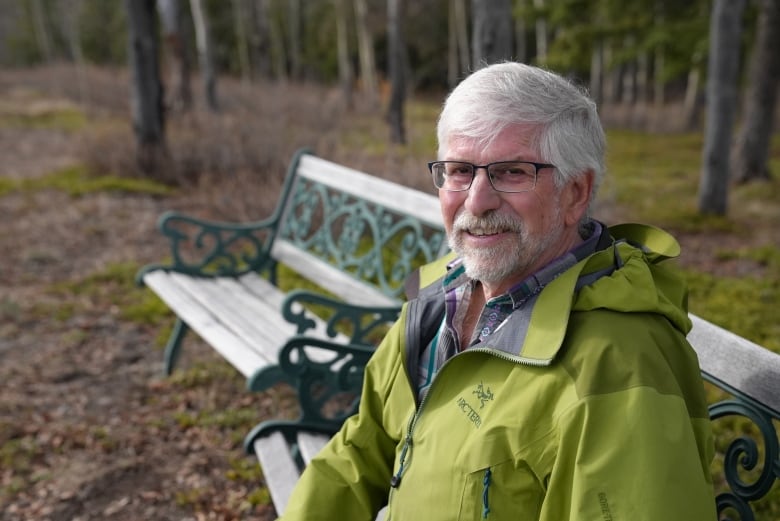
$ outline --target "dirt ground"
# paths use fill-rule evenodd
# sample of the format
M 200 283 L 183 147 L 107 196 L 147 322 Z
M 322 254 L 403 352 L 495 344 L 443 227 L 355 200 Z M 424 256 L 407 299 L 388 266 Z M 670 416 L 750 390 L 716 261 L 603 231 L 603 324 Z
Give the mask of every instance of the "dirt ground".
M 243 379 L 194 335 L 185 341 L 182 368 L 171 378 L 163 378 L 160 334 L 172 321 L 148 324 L 124 316 L 121 292 L 138 291 L 106 273 L 163 259 L 166 249 L 154 226 L 159 213 L 171 208 L 209 208 L 218 215 L 221 205 L 235 205 L 235 200 L 185 191 L 166 197 L 100 191 L 75 197 L 58 188 L 4 191 L 0 183 L 0 463 L 0 521 L 120 520 L 268 520 L 274 518 L 256 461 L 242 452 L 241 437 L 260 419 L 290 413 L 289 393 L 282 389 L 251 395 L 243 389 Z M 0 181 L 40 178 L 78 161 L 83 146 L 78 132 L 44 126 L 0 124 Z M 733 275 L 756 268 L 739 261 L 714 262 L 712 252 L 733 242 L 735 248 L 747 238 L 715 234 L 681 236 L 687 263 Z M 68 102 L 67 96 L 32 94 L 7 76 L 0 78 L 0 119 Z M 602 214 L 619 219 L 619 209 L 601 208 Z M 778 244 L 778 238 L 757 237 L 758 242 Z M 106 87 L 94 95 L 107 96 L 115 91 Z M 217 411 L 235 411 L 234 416 L 218 415 Z
M 248 395 L 238 374 L 193 335 L 186 340 L 182 368 L 173 379 L 161 376 L 162 353 L 158 336 L 170 323 L 147 325 L 124 318 L 115 293 L 122 291 L 141 291 L 110 278 L 94 281 L 94 276 L 123 265 L 138 265 L 163 259 L 166 249 L 154 227 L 158 215 L 168 208 L 192 204 L 185 193 L 173 198 L 100 192 L 74 197 L 57 188 L 3 192 L 0 184 L 0 403 L 0 519 L 4 521 L 115 520 L 266 520 L 274 518 L 255 459 L 244 454 L 240 439 L 257 420 L 281 413 L 285 390 Z M 37 179 L 74 163 L 80 147 L 78 134 L 67 130 L 2 123 L 0 133 L 0 180 Z M 34 110 L 27 88 L 18 88 L 6 77 L 0 83 L 0 114 L 5 122 L 16 112 Z M 203 419 L 204 411 L 238 411 L 235 417 L 210 422 Z M 65 103 L 61 98 L 46 100 L 35 94 L 36 103 Z

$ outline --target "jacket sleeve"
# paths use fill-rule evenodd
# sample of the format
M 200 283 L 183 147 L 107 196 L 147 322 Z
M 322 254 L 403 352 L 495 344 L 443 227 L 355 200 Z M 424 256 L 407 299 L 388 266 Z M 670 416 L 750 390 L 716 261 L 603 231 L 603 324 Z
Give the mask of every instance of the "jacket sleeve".
M 394 386 L 395 379 L 403 377 L 401 336 L 403 317 L 391 329 L 367 365 L 358 413 L 346 421 L 340 430 L 306 468 L 295 488 L 280 521 L 331 521 L 335 519 L 350 521 L 373 520 L 380 508 L 386 504 L 395 452 L 402 430 L 402 411 L 388 406 L 391 396 L 405 386 Z
M 541 521 L 590 520 L 673 521 L 716 520 L 715 501 L 709 469 L 712 438 L 708 419 L 690 417 L 684 401 L 679 395 L 660 393 L 651 387 L 637 386 L 619 392 L 588 396 L 580 400 L 560 416 L 557 449 L 551 473 L 547 477 L 547 490 L 540 517 Z

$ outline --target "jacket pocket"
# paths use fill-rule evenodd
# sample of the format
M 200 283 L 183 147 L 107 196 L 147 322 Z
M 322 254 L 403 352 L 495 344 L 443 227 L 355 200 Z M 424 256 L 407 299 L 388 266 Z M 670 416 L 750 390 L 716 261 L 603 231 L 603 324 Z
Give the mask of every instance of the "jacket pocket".
M 542 485 L 524 461 L 509 460 L 475 470 L 465 476 L 461 503 L 458 517 L 458 521 L 474 521 L 478 520 L 495 521 L 525 519 L 537 519 L 544 496 L 544 490 Z

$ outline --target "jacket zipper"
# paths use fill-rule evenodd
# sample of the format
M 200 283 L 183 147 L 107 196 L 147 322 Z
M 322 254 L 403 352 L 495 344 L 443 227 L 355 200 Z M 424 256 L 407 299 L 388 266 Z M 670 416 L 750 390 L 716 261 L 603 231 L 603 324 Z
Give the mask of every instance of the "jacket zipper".
M 542 366 L 549 365 L 549 361 L 535 361 L 507 354 L 495 349 L 487 348 L 474 348 L 458 353 L 444 363 L 439 370 L 426 394 L 409 423 L 399 459 L 399 467 L 395 474 L 391 477 L 390 484 L 392 488 L 398 488 L 401 483 L 403 475 L 407 467 L 406 460 L 410 455 L 410 451 L 413 446 L 413 432 L 422 412 L 434 385 L 436 385 L 436 380 L 450 363 L 454 359 L 467 353 L 485 353 L 491 356 L 495 356 L 507 361 L 530 366 Z M 412 393 L 417 393 L 413 389 Z M 487 501 L 486 495 L 484 500 Z

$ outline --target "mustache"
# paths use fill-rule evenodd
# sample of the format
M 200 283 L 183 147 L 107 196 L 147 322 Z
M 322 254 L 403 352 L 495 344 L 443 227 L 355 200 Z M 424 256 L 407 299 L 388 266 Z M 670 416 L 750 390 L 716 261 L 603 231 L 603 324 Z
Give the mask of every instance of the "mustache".
M 479 217 L 464 211 L 459 214 L 455 219 L 453 223 L 453 227 L 455 231 L 463 231 L 467 230 L 480 229 L 492 231 L 506 231 L 519 233 L 523 231 L 524 226 L 522 220 L 504 214 L 494 213 L 489 213 L 483 216 Z

